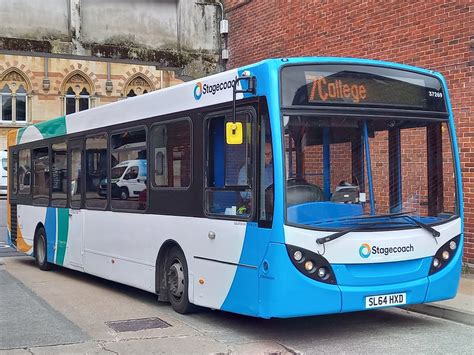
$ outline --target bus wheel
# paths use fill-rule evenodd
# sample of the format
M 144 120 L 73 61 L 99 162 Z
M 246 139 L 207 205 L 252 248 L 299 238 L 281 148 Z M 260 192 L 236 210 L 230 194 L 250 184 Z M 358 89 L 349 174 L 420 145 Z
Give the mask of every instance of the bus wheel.
M 189 283 L 187 263 L 183 252 L 178 247 L 174 247 L 169 251 L 166 263 L 166 273 L 168 292 L 169 299 L 173 309 L 177 312 L 183 314 L 191 313 L 195 309 L 194 305 L 189 302 L 188 295 L 188 287 Z
M 40 270 L 46 271 L 51 270 L 52 264 L 47 261 L 47 243 L 46 234 L 44 228 L 40 227 L 37 231 L 35 235 L 34 251 L 35 257 L 35 261 Z
M 127 200 L 129 196 L 129 193 L 127 188 L 126 187 L 122 187 L 120 191 L 120 198 L 123 200 Z

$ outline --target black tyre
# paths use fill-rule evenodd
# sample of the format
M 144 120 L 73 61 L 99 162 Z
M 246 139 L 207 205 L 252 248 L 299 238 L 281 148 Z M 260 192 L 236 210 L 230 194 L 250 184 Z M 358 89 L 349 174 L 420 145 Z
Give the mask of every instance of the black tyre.
M 124 187 L 123 186 L 120 190 L 120 199 L 125 200 L 127 200 L 129 197 L 129 193 L 128 188 Z
M 188 293 L 189 280 L 186 260 L 184 254 L 181 249 L 177 247 L 174 247 L 169 250 L 165 265 L 167 286 L 169 299 L 173 309 L 177 312 L 183 314 L 187 314 L 195 311 L 196 307 L 189 302 Z
M 40 227 L 36 232 L 34 242 L 34 250 L 35 260 L 37 265 L 41 270 L 46 271 L 51 270 L 52 264 L 47 261 L 47 239 L 45 231 L 43 227 Z

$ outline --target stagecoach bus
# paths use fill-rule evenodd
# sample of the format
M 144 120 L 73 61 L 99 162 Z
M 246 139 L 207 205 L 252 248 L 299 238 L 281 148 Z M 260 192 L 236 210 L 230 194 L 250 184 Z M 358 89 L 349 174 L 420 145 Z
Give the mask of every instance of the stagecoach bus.
M 455 297 L 460 276 L 463 244 L 463 211 L 460 170 L 454 123 L 445 79 L 437 72 L 394 63 L 346 58 L 304 58 L 272 59 L 12 131 L 8 136 L 9 154 L 8 224 L 10 245 L 35 259 L 39 269 L 48 270 L 55 264 L 156 293 L 159 301 L 169 301 L 176 312 L 187 313 L 200 306 L 263 318 L 302 316 L 355 311 L 436 301 Z

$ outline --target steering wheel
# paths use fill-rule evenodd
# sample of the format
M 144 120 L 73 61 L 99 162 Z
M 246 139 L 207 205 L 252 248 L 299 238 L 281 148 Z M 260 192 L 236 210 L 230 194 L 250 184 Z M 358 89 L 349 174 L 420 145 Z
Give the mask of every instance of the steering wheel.
M 289 206 L 301 204 L 309 202 L 318 202 L 324 200 L 324 194 L 322 190 L 319 186 L 309 183 L 305 180 L 300 178 L 291 178 L 287 180 L 286 199 Z M 265 189 L 266 200 L 268 201 L 273 195 L 273 191 L 274 185 L 273 183 Z
M 319 186 L 309 183 L 303 179 L 296 179 L 288 179 L 287 184 L 286 197 L 288 206 L 291 206 L 311 202 L 318 202 L 324 200 L 324 195 L 322 190 Z

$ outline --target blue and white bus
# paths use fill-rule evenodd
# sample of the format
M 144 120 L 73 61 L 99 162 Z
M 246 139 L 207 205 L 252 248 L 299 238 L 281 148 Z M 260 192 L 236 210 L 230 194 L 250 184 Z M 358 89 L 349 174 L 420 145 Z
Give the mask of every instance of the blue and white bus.
M 176 312 L 188 313 L 197 305 L 261 318 L 306 316 L 430 302 L 455 297 L 460 276 L 463 244 L 463 211 L 460 168 L 453 116 L 445 80 L 439 73 L 395 63 L 347 58 L 306 58 L 273 59 L 26 127 L 9 134 L 9 243 L 19 251 L 35 257 L 37 265 L 45 271 L 55 264 L 156 293 L 160 301 L 169 301 Z

